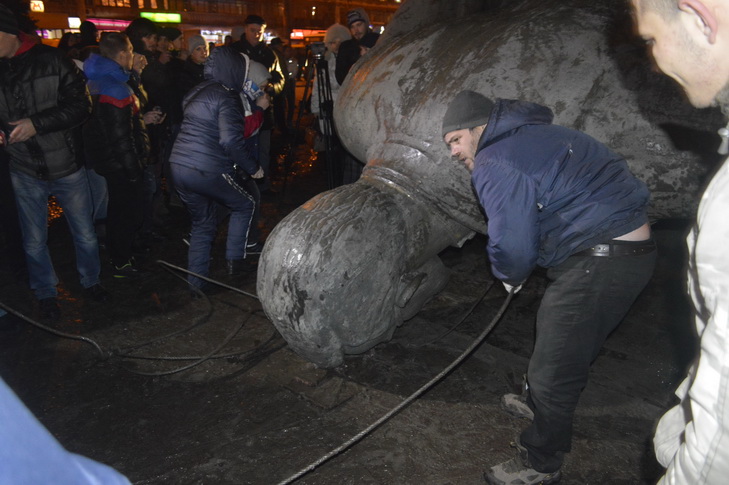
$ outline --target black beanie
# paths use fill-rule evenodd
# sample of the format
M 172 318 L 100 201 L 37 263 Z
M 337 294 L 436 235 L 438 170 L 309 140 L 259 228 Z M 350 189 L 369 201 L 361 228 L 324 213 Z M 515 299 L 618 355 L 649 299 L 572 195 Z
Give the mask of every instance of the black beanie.
M 443 119 L 442 132 L 443 138 L 448 133 L 456 130 L 473 128 L 487 123 L 494 107 L 494 102 L 482 95 L 473 91 L 466 90 L 459 93 L 451 102 L 448 107 Z
M 253 24 L 262 25 L 266 25 L 265 21 L 261 16 L 252 14 L 248 15 L 244 21 L 244 25 Z
M 18 35 L 19 29 L 17 19 L 13 13 L 9 8 L 2 4 L 0 4 L 0 31 L 3 32 L 14 35 Z
M 183 35 L 182 31 L 174 27 L 165 27 L 159 30 L 159 36 L 164 36 L 167 40 L 172 41 L 176 40 L 178 38 Z

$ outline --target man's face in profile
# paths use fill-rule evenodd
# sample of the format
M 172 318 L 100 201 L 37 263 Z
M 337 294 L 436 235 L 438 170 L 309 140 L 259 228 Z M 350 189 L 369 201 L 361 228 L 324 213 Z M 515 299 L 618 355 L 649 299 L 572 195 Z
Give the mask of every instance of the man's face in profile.
M 485 127 L 482 126 L 471 129 L 461 129 L 449 132 L 445 135 L 444 140 L 450 152 L 452 158 L 462 163 L 470 173 L 474 168 L 474 161 L 480 137 Z

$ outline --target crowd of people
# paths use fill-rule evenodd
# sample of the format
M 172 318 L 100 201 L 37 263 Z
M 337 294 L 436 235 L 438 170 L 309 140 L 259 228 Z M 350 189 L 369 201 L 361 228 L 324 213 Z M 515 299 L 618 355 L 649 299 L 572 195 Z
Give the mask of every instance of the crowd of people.
M 229 274 L 255 269 L 249 258 L 262 248 L 256 232 L 261 191 L 270 191 L 270 135 L 275 126 L 284 133 L 291 129 L 293 67 L 282 40 L 264 44 L 265 19 L 252 14 L 224 45 L 212 50 L 201 36 L 184 37 L 181 31 L 138 18 L 123 32 L 104 33 L 98 40 L 95 25 L 85 21 L 79 34 L 65 35 L 57 48 L 43 45 L 21 30 L 11 10 L 0 4 L 0 140 L 2 159 L 2 224 L 7 234 L 22 233 L 22 242 L 5 244 L 17 271 L 25 269 L 44 318 L 58 319 L 57 279 L 47 245 L 48 196 L 54 195 L 63 209 L 73 240 L 80 283 L 91 298 L 103 302 L 111 296 L 101 284 L 97 222 L 106 222 L 105 239 L 114 278 L 140 277 L 134 254 L 154 241 L 154 217 L 159 208 L 164 179 L 190 214 L 189 282 L 197 291 L 205 289 L 211 249 L 218 226 L 228 217 L 226 257 Z M 550 108 L 522 100 L 492 99 L 468 89 L 456 95 L 445 112 L 441 134 L 452 155 L 471 173 L 474 190 L 489 220 L 487 250 L 493 272 L 511 295 L 517 293 L 537 265 L 547 268 L 548 285 L 538 311 L 536 340 L 522 395 L 505 395 L 504 408 L 530 422 L 514 443 L 516 456 L 485 471 L 490 484 L 549 484 L 561 480 L 563 460 L 571 447 L 574 412 L 591 366 L 608 334 L 615 329 L 650 278 L 657 256 L 646 212 L 649 195 L 646 185 L 631 174 L 624 159 L 585 133 L 554 125 Z M 721 248 L 727 238 L 727 163 L 720 167 L 703 195 L 696 226 L 690 234 L 689 282 L 701 344 L 700 356 L 677 393 L 682 402 L 660 419 L 654 442 L 658 460 L 668 468 L 660 483 L 723 483 L 727 474 L 727 344 L 727 258 Z M 659 68 L 678 82 L 696 107 L 718 104 L 727 111 L 729 0 L 632 0 L 639 33 L 648 43 Z M 378 41 L 362 8 L 347 13 L 347 26 L 336 24 L 327 29 L 311 110 L 325 122 L 331 119 L 332 105 L 352 65 Z M 112 470 L 63 451 L 0 381 L 0 410 L 15 426 L 10 432 L 27 438 L 25 446 L 48 457 L 48 481 L 66 474 L 100 477 L 108 483 L 128 483 Z M 0 451 L 18 455 L 0 474 L 14 482 L 29 472 L 23 447 L 3 446 Z M 326 136 L 336 137 L 330 126 L 323 129 Z
M 211 46 L 200 34 L 186 37 L 174 27 L 161 27 L 145 17 L 133 20 L 123 32 L 99 32 L 91 21 L 82 22 L 79 33 L 66 33 L 55 48 L 44 44 L 31 32 L 22 31 L 16 14 L 0 4 L 0 149 L 2 228 L 12 272 L 34 292 L 42 319 L 59 320 L 58 282 L 48 245 L 48 199 L 54 195 L 63 212 L 73 239 L 80 282 L 87 297 L 102 303 L 112 297 L 100 282 L 102 268 L 99 240 L 104 239 L 113 278 L 133 279 L 145 276 L 134 255 L 148 251 L 156 239 L 155 226 L 165 194 L 186 206 L 191 225 L 188 256 L 189 283 L 196 293 L 205 290 L 213 241 L 221 223 L 227 218 L 226 265 L 230 275 L 255 270 L 255 258 L 262 249 L 257 223 L 260 212 L 260 192 L 272 192 L 270 180 L 271 132 L 276 125 L 283 135 L 290 134 L 295 102 L 295 85 L 299 69 L 290 48 L 277 38 L 268 45 L 262 40 L 266 24 L 261 16 L 249 14 L 240 30 L 221 46 Z M 113 469 L 65 451 L 0 380 L 0 412 L 3 422 L 13 422 L 0 446 L 4 464 L 0 476 L 12 482 L 64 480 L 69 483 L 129 483 Z M 48 464 L 41 475 L 26 460 L 31 456 Z
M 261 193 L 275 193 L 271 185 L 271 133 L 275 128 L 284 137 L 291 134 L 299 66 L 290 47 L 279 38 L 264 43 L 265 20 L 258 15 L 248 15 L 222 46 L 213 47 L 200 35 L 185 36 L 178 28 L 160 26 L 145 17 L 133 20 L 123 32 L 99 32 L 91 21 L 83 21 L 79 33 L 65 33 L 56 48 L 41 44 L 33 34 L 21 31 L 11 10 L 3 8 L 4 40 L 0 78 L 6 92 L 16 91 L 0 101 L 5 147 L 3 151 L 3 229 L 9 234 L 22 234 L 22 242 L 9 235 L 7 249 L 12 252 L 13 272 L 26 278 L 38 301 L 41 317 L 53 320 L 60 318 L 56 287 L 58 283 L 47 244 L 47 199 L 52 194 L 61 206 L 73 236 L 80 282 L 90 298 L 104 302 L 111 296 L 99 280 L 103 265 L 99 257 L 100 242 L 107 249 L 110 275 L 121 280 L 145 276 L 137 260 L 164 237 L 157 229 L 170 205 L 186 206 L 190 219 L 188 265 L 191 272 L 207 277 L 212 242 L 221 223 L 228 219 L 227 267 L 230 274 L 256 270 L 255 259 L 262 249 L 258 226 Z M 205 289 L 206 281 L 191 274 L 189 282 L 196 289 Z M 351 25 L 368 22 L 365 12 L 358 9 Z M 58 82 L 36 83 L 36 77 L 58 74 Z

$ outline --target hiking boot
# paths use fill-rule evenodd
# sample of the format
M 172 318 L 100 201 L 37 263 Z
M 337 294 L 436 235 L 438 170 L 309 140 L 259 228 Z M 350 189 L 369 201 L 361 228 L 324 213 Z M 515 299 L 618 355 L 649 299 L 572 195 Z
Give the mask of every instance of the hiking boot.
M 485 482 L 491 485 L 546 485 L 555 484 L 559 482 L 561 478 L 561 470 L 549 473 L 544 473 L 532 469 L 529 463 L 527 450 L 518 441 L 511 444 L 517 449 L 516 455 L 511 459 L 490 468 L 490 470 L 484 473 Z
M 513 416 L 530 420 L 534 420 L 534 413 L 527 403 L 527 399 L 529 392 L 529 387 L 526 374 L 523 374 L 522 379 L 522 390 L 521 394 L 510 393 L 502 396 L 501 401 L 501 406 L 505 411 Z
M 102 285 L 97 283 L 97 284 L 85 289 L 85 291 L 94 301 L 99 302 L 105 302 L 112 296 Z
M 61 315 L 60 308 L 57 301 L 56 297 L 50 297 L 39 300 L 40 313 L 42 317 L 51 321 L 55 321 L 59 319 Z
M 516 417 L 530 420 L 534 420 L 534 413 L 528 405 L 524 394 L 516 394 L 510 393 L 502 396 L 501 401 L 501 407 L 508 413 Z

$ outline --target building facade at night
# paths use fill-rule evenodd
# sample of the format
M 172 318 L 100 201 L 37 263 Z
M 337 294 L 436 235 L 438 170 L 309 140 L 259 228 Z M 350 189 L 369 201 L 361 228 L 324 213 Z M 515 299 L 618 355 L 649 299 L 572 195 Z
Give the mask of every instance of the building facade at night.
M 404 0 L 315 0 L 311 1 L 295 0 L 30 0 L 30 15 L 46 39 L 58 38 L 63 32 L 77 29 L 80 22 L 86 20 L 93 21 L 100 30 L 123 30 L 130 20 L 145 15 L 163 26 L 174 26 L 185 32 L 199 32 L 211 40 L 219 40 L 234 27 L 242 25 L 243 19 L 250 14 L 261 15 L 267 22 L 267 37 L 277 36 L 288 39 L 292 34 L 302 36 L 301 32 L 323 30 L 336 22 L 345 23 L 347 11 L 359 7 L 366 9 L 374 28 L 380 28 L 386 25 Z

